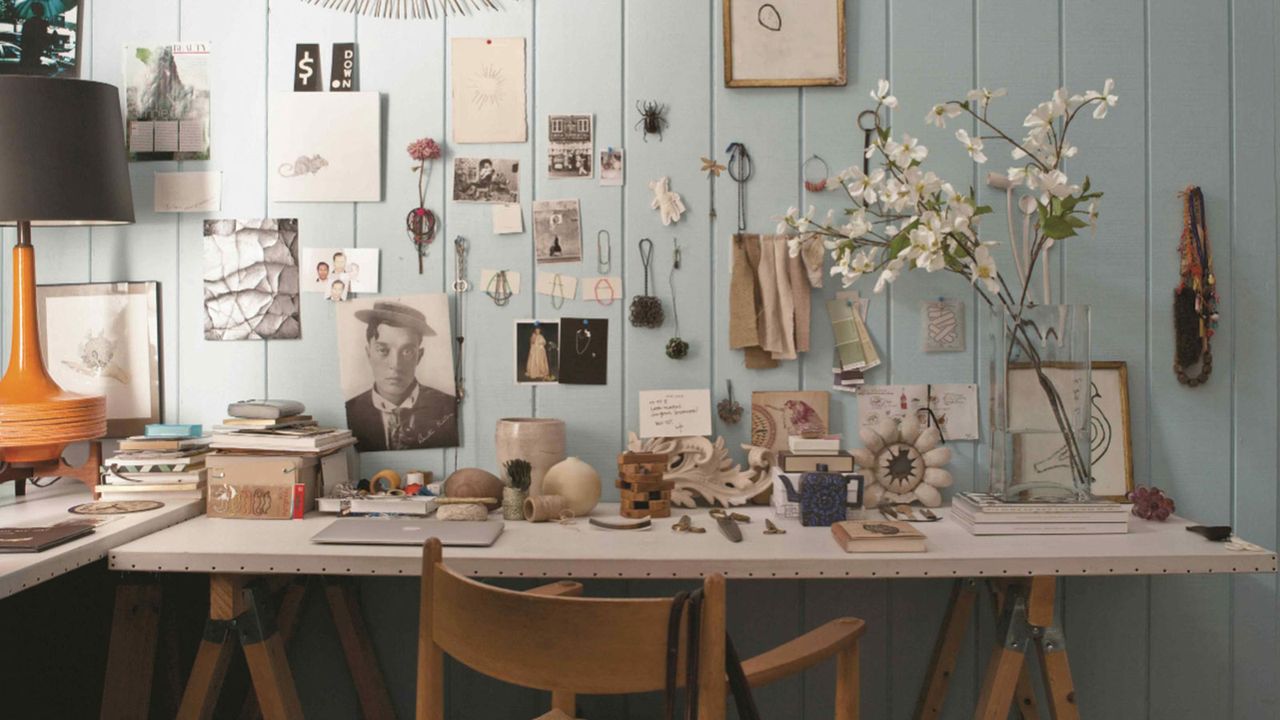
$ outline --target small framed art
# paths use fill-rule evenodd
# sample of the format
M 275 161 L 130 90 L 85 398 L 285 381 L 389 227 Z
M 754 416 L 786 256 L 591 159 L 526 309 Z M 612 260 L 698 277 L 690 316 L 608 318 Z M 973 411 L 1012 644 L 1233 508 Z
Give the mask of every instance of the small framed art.
M 775 0 L 761 3 L 754 0 L 723 0 L 724 68 L 726 87 L 770 87 L 843 86 L 847 83 L 846 53 L 845 0 Z
M 154 282 L 85 283 L 37 286 L 37 304 L 41 333 L 41 346 L 47 369 L 55 381 L 69 392 L 106 396 L 108 437 L 122 437 L 142 433 L 146 424 L 162 422 L 162 393 L 159 283 Z

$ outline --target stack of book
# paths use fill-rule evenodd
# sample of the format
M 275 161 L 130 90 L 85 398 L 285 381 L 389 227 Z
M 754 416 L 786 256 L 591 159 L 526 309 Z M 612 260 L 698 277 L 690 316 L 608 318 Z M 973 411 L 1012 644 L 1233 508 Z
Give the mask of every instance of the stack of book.
M 130 437 L 120 441 L 117 453 L 104 461 L 98 490 L 103 500 L 141 499 L 192 499 L 204 497 L 206 482 L 205 460 L 209 450 L 210 441 L 199 425 L 175 425 L 157 424 L 147 426 L 144 435 Z
M 841 438 L 838 434 L 815 438 L 796 436 L 788 437 L 789 451 L 779 452 L 779 466 L 785 473 L 800 473 L 816 471 L 818 465 L 825 465 L 830 472 L 845 473 L 854 472 L 853 456 L 840 448 Z
M 1073 534 L 1121 534 L 1128 532 L 1129 505 L 1102 499 L 1081 502 L 1011 503 L 986 493 L 962 492 L 953 497 L 950 518 L 974 535 L 1050 535 Z
M 211 440 L 211 448 L 220 451 L 224 450 L 250 452 L 325 454 L 355 444 L 356 440 L 348 429 L 320 428 L 310 415 L 294 415 L 280 418 L 228 418 L 214 428 Z

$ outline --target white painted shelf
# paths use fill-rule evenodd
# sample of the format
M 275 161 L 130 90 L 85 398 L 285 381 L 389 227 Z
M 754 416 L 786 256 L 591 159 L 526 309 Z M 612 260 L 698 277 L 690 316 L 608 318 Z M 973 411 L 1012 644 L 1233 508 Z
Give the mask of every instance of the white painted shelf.
M 37 553 L 0 553 L 0 598 L 6 597 L 106 557 L 111 549 L 194 517 L 204 512 L 204 501 L 192 500 L 166 501 L 165 506 L 155 510 L 116 516 L 111 522 L 96 528 L 94 532 L 80 539 Z M 77 517 L 68 512 L 69 508 L 93 500 L 86 487 L 75 481 L 65 479 L 48 488 L 36 488 L 29 485 L 26 497 L 6 497 L 0 504 L 0 526 L 26 526 L 50 524 Z
M 1123 535 L 1067 536 L 975 537 L 949 520 L 917 525 L 928 536 L 926 553 L 848 554 L 838 549 L 827 528 L 803 528 L 797 521 L 774 520 L 787 534 L 763 536 L 763 518 L 774 516 L 771 508 L 757 507 L 744 510 L 753 517 L 740 544 L 727 541 L 704 509 L 689 511 L 696 524 L 708 529 L 704 534 L 675 533 L 669 529 L 682 512 L 646 531 L 610 531 L 593 528 L 582 518 L 572 524 L 509 522 L 497 542 L 490 548 L 445 548 L 445 561 L 458 572 L 481 577 L 616 578 L 698 578 L 717 571 L 729 578 L 893 578 L 1058 575 L 1090 576 L 1276 572 L 1276 553 L 1230 551 L 1183 529 L 1190 523 L 1178 517 L 1161 524 L 1130 517 L 1130 533 Z M 421 548 L 319 545 L 308 540 L 334 518 L 314 514 L 297 521 L 236 520 L 201 517 L 119 547 L 110 553 L 110 567 L 116 570 L 217 573 L 413 576 L 420 574 Z M 617 504 L 603 504 L 592 515 L 617 520 Z

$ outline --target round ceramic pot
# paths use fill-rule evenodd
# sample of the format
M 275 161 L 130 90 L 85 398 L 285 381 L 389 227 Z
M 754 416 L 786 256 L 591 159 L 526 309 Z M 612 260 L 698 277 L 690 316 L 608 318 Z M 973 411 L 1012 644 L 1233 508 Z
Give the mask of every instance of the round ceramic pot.
M 515 521 L 524 520 L 524 505 L 528 495 L 526 491 L 517 489 L 512 487 L 504 487 L 502 497 L 502 513 L 504 520 L 510 520 Z
M 505 476 L 505 464 L 512 459 L 523 459 L 531 464 L 531 482 L 528 495 L 535 496 L 541 494 L 543 479 L 548 469 L 566 458 L 566 435 L 565 424 L 562 420 L 545 418 L 505 418 L 497 422 L 495 444 L 499 476 Z
M 598 503 L 602 492 L 602 485 L 599 473 L 590 465 L 575 457 L 571 457 L 557 464 L 549 470 L 543 480 L 543 493 L 564 496 L 570 509 L 577 517 L 586 517 Z

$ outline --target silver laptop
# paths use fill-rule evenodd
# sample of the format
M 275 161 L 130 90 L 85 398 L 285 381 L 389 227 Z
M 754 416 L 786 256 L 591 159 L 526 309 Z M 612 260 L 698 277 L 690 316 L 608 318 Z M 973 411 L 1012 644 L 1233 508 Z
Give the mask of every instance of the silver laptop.
M 311 538 L 312 542 L 327 544 L 394 545 L 422 545 L 428 538 L 437 537 L 444 546 L 467 546 L 486 547 L 492 545 L 503 531 L 504 523 L 500 520 L 478 521 L 444 521 L 432 519 L 351 518 L 338 518 Z

